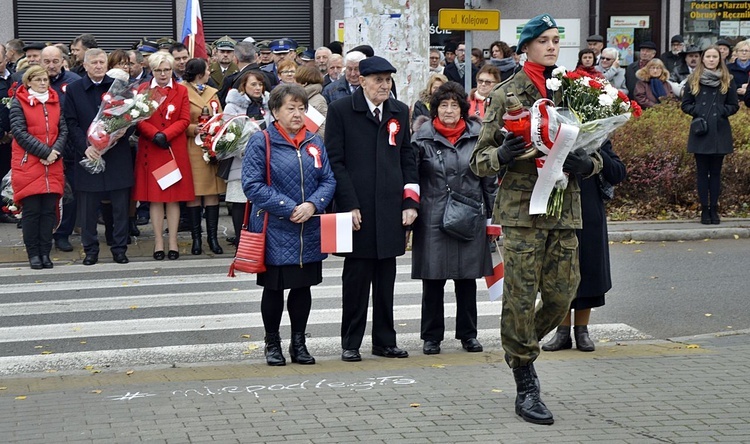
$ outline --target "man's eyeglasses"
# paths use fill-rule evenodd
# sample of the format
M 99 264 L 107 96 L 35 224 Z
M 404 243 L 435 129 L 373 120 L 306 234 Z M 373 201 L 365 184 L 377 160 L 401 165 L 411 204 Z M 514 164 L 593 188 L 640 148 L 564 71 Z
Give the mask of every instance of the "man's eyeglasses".
M 497 83 L 493 80 L 484 80 L 478 79 L 477 82 L 477 84 L 489 85 L 495 83 Z
M 600 56 L 600 60 L 611 61 L 615 59 L 607 57 Z

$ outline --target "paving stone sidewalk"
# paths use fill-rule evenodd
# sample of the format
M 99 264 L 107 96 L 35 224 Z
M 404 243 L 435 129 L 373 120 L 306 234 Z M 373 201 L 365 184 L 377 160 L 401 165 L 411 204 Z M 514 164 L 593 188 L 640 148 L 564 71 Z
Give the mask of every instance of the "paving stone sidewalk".
M 323 358 L 315 366 L 290 365 L 272 368 L 259 361 L 179 368 L 107 369 L 91 369 L 65 375 L 50 373 L 0 381 L 0 428 L 5 443 L 89 442 L 126 443 L 146 441 L 175 443 L 216 442 L 258 443 L 273 442 L 298 443 L 469 443 L 665 443 L 750 442 L 750 390 L 747 373 L 750 362 L 749 330 L 729 335 L 712 335 L 669 341 L 641 341 L 601 344 L 593 354 L 574 350 L 543 354 L 537 362 L 544 400 L 556 416 L 554 426 L 531 425 L 518 419 L 513 411 L 514 381 L 498 350 L 474 354 L 455 352 L 432 356 L 414 354 L 408 359 L 392 360 L 365 355 L 362 363 L 344 363 L 335 358 Z

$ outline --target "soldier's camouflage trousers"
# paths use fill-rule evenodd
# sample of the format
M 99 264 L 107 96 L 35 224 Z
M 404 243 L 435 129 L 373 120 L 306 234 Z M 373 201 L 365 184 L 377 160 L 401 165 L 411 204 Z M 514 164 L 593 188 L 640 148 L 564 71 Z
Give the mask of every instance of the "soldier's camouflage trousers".
M 506 354 L 506 359 L 511 368 L 527 365 L 535 360 L 540 352 L 539 342 L 545 335 L 558 326 L 565 316 L 576 294 L 580 279 L 577 236 L 574 229 L 553 230 L 519 227 L 503 227 L 504 277 L 501 329 L 502 346 Z M 541 304 L 535 308 L 535 303 L 538 291 L 541 292 Z

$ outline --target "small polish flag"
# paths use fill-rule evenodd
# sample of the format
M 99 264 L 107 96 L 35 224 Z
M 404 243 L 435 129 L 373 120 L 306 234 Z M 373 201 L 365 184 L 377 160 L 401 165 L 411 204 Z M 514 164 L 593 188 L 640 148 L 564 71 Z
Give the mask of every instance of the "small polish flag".
M 168 188 L 183 178 L 176 161 L 173 159 L 152 172 L 152 173 L 161 189 L 164 190 Z
M 353 251 L 353 229 L 352 212 L 346 212 L 344 213 L 333 213 L 321 215 L 321 253 L 349 253 Z
M 500 299 L 503 293 L 504 269 L 504 262 L 500 261 L 493 269 L 493 275 L 485 277 L 487 288 L 488 288 L 490 301 L 494 301 Z
M 308 109 L 305 115 L 305 125 L 307 129 L 311 132 L 317 132 L 319 128 L 325 121 L 325 116 L 317 110 L 312 106 L 308 106 Z

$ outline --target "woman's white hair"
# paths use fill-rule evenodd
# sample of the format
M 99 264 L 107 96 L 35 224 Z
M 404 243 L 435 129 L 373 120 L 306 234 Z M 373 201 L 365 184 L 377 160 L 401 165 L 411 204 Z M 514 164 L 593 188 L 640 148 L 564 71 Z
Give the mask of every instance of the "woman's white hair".
M 175 61 L 173 56 L 168 53 L 159 51 L 150 55 L 148 58 L 149 67 L 153 70 L 158 69 L 162 62 L 167 62 L 170 66 L 171 69 L 174 65 Z
M 609 47 L 605 48 L 601 51 L 602 56 L 603 55 L 607 55 L 609 57 L 613 58 L 614 61 L 617 61 L 619 57 L 619 51 L 617 51 L 617 49 Z

